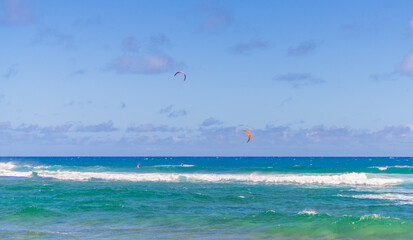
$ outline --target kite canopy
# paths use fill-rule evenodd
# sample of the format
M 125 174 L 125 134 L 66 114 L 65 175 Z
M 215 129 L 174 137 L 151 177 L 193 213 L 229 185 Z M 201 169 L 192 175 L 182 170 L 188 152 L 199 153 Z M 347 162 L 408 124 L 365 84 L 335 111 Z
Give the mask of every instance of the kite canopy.
M 175 76 L 180 73 L 184 75 L 184 82 L 186 79 L 186 74 L 183 72 L 180 71 L 176 72 L 174 76 Z
M 251 136 L 250 132 L 246 130 L 241 130 L 244 132 L 248 135 L 248 138 L 247 143 L 251 140 Z

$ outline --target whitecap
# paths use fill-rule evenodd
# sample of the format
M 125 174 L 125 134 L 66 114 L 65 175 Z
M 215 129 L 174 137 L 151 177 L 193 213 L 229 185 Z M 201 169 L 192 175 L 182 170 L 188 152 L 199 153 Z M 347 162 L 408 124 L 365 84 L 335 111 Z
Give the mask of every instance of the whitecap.
M 54 178 L 62 180 L 79 180 L 81 181 L 94 179 L 128 181 L 145 182 L 178 182 L 182 180 L 190 182 L 232 182 L 253 183 L 276 184 L 310 184 L 333 185 L 363 185 L 380 186 L 401 183 L 403 180 L 396 178 L 381 178 L 377 177 L 373 178 L 369 178 L 365 173 L 350 173 L 331 175 L 308 175 L 286 174 L 221 174 L 199 173 L 136 173 L 102 172 L 89 172 L 67 171 L 38 171 L 38 176 L 41 177 Z
M 314 215 L 319 214 L 315 211 L 310 209 L 307 209 L 303 210 L 297 213 L 300 215 Z
M 334 185 L 379 186 L 398 184 L 404 181 L 399 178 L 394 178 L 380 176 L 368 175 L 364 173 L 323 174 L 280 174 L 276 173 L 268 174 L 253 173 L 249 174 L 224 174 L 202 173 L 142 173 L 120 172 L 96 172 L 59 170 L 55 171 L 44 169 L 36 169 L 37 177 L 50 178 L 61 180 L 84 181 L 95 179 L 113 181 L 153 182 L 200 182 L 229 183 L 266 184 L 283 184 L 322 185 Z M 33 176 L 32 171 L 13 171 L 15 165 L 11 163 L 0 163 L 0 176 L 21 177 L 29 177 Z
M 10 162 L 0 162 L 0 171 L 3 170 L 10 170 L 15 168 L 17 166 L 14 163 Z
M 369 168 L 376 168 L 380 170 L 381 171 L 385 171 L 390 168 L 413 168 L 413 166 L 406 166 L 408 165 L 401 166 L 398 165 L 394 166 L 374 166 Z
M 400 204 L 413 204 L 413 195 L 409 194 L 409 195 L 404 194 L 386 193 L 384 194 L 361 194 L 357 195 L 345 196 L 343 197 L 349 197 L 361 199 L 371 199 L 384 200 L 395 201 Z

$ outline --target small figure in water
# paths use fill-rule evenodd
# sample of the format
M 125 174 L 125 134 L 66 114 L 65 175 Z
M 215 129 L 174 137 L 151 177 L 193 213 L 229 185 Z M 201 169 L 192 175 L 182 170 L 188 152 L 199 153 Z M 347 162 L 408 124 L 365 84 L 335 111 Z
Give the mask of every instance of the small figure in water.
M 140 168 L 140 163 L 138 163 L 137 166 L 137 168 Z
M 182 168 L 184 165 L 182 162 L 181 164 Z

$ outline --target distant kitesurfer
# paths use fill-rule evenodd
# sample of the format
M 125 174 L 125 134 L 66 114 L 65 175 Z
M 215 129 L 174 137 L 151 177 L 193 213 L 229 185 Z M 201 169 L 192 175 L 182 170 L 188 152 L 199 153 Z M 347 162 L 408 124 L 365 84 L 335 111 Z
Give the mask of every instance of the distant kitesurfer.
M 137 168 L 140 168 L 140 163 L 138 163 L 137 166 Z
M 181 164 L 182 168 L 184 165 L 182 162 Z

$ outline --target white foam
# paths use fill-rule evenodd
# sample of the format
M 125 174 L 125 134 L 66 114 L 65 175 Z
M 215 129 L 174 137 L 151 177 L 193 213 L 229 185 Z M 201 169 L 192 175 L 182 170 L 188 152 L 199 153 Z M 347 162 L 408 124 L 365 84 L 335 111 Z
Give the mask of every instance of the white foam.
M 177 167 L 182 165 L 154 165 L 154 167 Z
M 178 173 L 127 173 L 105 172 L 90 172 L 68 171 L 53 171 L 43 170 L 37 172 L 37 176 L 62 180 L 84 181 L 92 179 L 144 182 L 180 182 L 184 181 L 193 182 L 234 182 L 253 183 L 276 184 L 310 184 L 333 185 L 365 185 L 378 186 L 401 183 L 403 180 L 396 178 L 368 178 L 365 173 L 349 173 L 334 175 L 307 175 L 285 174 L 209 174 L 205 173 L 201 174 L 193 173 L 182 174 Z M 31 175 L 31 172 L 13 172 L 6 173 L 9 174 L 19 174 L 23 176 Z M 7 176 L 4 171 L 0 176 Z
M 359 221 L 373 219 L 389 219 L 392 217 L 387 217 L 381 216 L 377 214 L 373 214 L 369 215 L 365 215 L 361 216 Z M 400 219 L 398 218 L 393 218 L 396 219 Z
M 33 169 L 45 169 L 50 168 L 53 166 L 44 165 L 40 165 L 38 166 L 34 166 Z
M 54 234 L 59 234 L 66 235 L 81 234 L 77 232 L 51 232 L 47 231 L 43 233 Z
M 299 212 L 298 214 L 301 215 L 314 215 L 319 214 L 315 211 L 310 209 L 306 209 L 304 210 Z
M 32 172 L 23 172 L 7 170 L 0 169 L 0 176 L 13 177 L 32 177 Z
M 13 171 L 13 169 L 17 166 L 11 162 L 0 162 L 0 176 L 15 177 L 31 177 L 33 173 L 29 172 L 25 172 Z
M 47 166 L 40 166 L 44 169 L 36 168 L 36 174 L 32 174 L 32 171 L 14 171 L 15 165 L 10 162 L 5 163 L 0 163 L 0 176 L 21 177 L 30 177 L 34 176 L 46 178 L 52 178 L 60 180 L 85 181 L 95 179 L 114 181 L 154 182 L 180 182 L 184 181 L 191 182 L 236 182 L 254 184 L 254 183 L 267 184 L 305 184 L 334 185 L 355 185 L 378 186 L 397 184 L 403 182 L 401 178 L 377 177 L 370 177 L 365 173 L 322 174 L 278 174 L 274 173 L 270 174 L 261 174 L 257 173 L 247 174 L 222 174 L 200 173 L 142 173 L 120 172 L 91 172 L 77 171 L 59 170 L 55 171 L 47 170 Z M 186 166 L 194 166 L 192 165 L 183 165 Z
M 398 165 L 394 166 L 375 166 L 370 168 L 376 168 L 380 170 L 381 171 L 385 171 L 389 168 L 413 168 L 413 166 L 405 166 L 407 165 L 403 166 L 399 166 Z
M 11 162 L 0 162 L 0 171 L 3 170 L 10 170 L 15 168 L 17 166 L 15 165 Z
M 196 165 L 189 165 L 183 164 L 185 165 L 181 165 L 181 167 L 194 167 Z
M 401 204 L 413 204 L 413 195 L 409 194 L 410 195 L 402 194 L 387 193 L 385 194 L 365 194 L 355 195 L 349 196 L 353 198 L 364 199 L 371 199 L 386 200 L 395 201 Z

